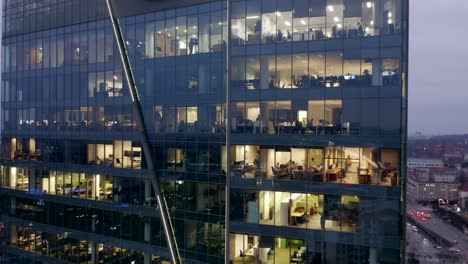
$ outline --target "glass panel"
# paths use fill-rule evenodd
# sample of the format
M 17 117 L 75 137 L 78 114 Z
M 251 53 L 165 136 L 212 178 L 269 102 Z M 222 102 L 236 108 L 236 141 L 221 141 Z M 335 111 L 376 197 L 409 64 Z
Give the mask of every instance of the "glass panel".
M 198 53 L 199 40 L 198 37 L 198 17 L 194 16 L 189 16 L 188 18 L 187 33 L 187 37 L 189 41 L 188 48 L 188 54 L 194 54 Z
M 184 15 L 183 17 L 178 17 L 176 20 L 176 54 L 179 55 L 186 55 L 187 53 L 187 19 Z
M 326 21 L 327 25 L 326 30 L 326 36 L 329 38 L 340 38 L 345 37 L 346 32 L 343 26 L 343 17 L 344 7 L 343 0 L 327 0 L 326 17 Z
M 276 25 L 276 20 L 277 16 L 275 11 L 275 13 L 266 13 L 262 14 L 262 19 L 261 23 L 262 29 L 262 42 L 268 44 L 276 43 L 274 42 L 279 38 Z M 282 37 L 281 35 L 281 39 L 282 41 Z

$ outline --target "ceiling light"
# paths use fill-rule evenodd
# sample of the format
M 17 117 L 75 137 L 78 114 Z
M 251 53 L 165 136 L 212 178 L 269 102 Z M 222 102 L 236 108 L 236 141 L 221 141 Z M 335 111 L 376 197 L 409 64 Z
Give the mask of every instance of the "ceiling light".
M 342 28 L 342 24 L 338 23 L 337 26 L 337 28 L 341 29 Z
M 334 22 L 338 22 L 339 20 L 339 18 L 335 16 L 334 19 L 333 17 Z
M 374 25 L 374 21 L 372 21 L 374 20 L 370 21 L 370 25 Z
M 332 12 L 334 11 L 334 9 L 333 5 L 329 5 L 328 8 L 329 11 Z
M 117 80 L 118 79 L 116 75 L 113 76 L 114 80 Z
M 193 25 L 193 29 L 196 29 L 198 27 L 194 26 Z
M 372 6 L 372 2 L 367 2 L 366 4 L 367 8 L 371 8 Z
M 387 23 L 388 21 L 388 24 L 392 24 L 392 19 L 388 19 Z
M 276 13 L 277 16 L 281 16 L 281 14 L 278 10 Z
M 390 12 L 388 12 L 388 18 L 391 18 L 392 17 L 392 13 Z
M 247 16 L 246 19 L 257 19 L 260 17 L 258 16 Z
M 290 22 L 288 21 L 286 21 L 284 22 L 286 26 L 291 26 Z
M 369 30 L 369 27 L 365 27 L 365 32 L 369 32 L 370 28 Z
M 176 27 L 176 29 L 179 29 L 179 27 Z
M 300 21 L 302 25 L 306 25 L 306 24 L 305 20 L 300 20 Z

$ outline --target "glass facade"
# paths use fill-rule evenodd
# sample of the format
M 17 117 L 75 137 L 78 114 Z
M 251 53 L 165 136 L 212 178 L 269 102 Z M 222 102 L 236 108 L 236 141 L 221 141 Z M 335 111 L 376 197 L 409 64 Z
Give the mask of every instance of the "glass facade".
M 138 0 L 119 21 L 143 109 L 145 127 L 149 134 L 153 160 L 173 226 L 174 235 L 184 263 L 399 263 L 403 250 L 404 220 L 401 216 L 404 202 L 406 120 L 407 0 L 230 0 L 226 1 L 190 1 L 158 5 Z M 8 257 L 23 251 L 24 263 L 42 263 L 55 259 L 78 263 L 166 263 L 170 258 L 145 156 L 140 140 L 132 101 L 104 1 L 52 0 L 47 1 L 3 0 L 1 100 L 0 205 L 5 239 L 9 249 L 1 254 Z

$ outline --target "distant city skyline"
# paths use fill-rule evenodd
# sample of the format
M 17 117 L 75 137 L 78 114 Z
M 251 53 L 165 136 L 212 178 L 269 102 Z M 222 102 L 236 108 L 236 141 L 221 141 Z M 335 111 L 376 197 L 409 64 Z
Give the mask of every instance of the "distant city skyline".
M 410 0 L 409 65 L 409 134 L 414 134 L 417 130 L 427 135 L 450 134 L 468 134 L 468 71 L 468 34 L 466 34 L 466 23 L 462 23 L 468 11 L 468 0 L 450 0 L 446 1 L 434 0 L 415 1 Z

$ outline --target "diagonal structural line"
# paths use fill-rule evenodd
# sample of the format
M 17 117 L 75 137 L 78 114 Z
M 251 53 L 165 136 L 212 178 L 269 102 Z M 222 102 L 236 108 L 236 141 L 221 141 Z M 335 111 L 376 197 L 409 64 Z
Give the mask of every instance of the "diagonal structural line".
M 175 238 L 172 225 L 167 208 L 167 205 L 165 200 L 161 193 L 159 182 L 154 166 L 151 151 L 149 138 L 145 123 L 141 104 L 133 73 L 130 65 L 129 58 L 124 41 L 120 25 L 114 11 L 112 4 L 112 0 L 106 0 L 109 16 L 112 22 L 113 31 L 116 39 L 124 71 L 128 84 L 132 100 L 133 106 L 136 112 L 136 119 L 137 127 L 140 133 L 140 139 L 143 149 L 148 169 L 151 175 L 152 186 L 155 194 L 163 225 L 165 234 L 173 264 L 178 264 L 182 263 Z

